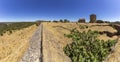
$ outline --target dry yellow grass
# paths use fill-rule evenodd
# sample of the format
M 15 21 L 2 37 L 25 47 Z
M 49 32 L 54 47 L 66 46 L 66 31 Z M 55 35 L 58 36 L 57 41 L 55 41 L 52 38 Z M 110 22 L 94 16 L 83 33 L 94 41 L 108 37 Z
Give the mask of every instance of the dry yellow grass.
M 109 25 L 105 23 L 100 24 L 94 23 L 77 23 L 79 24 L 74 23 L 43 23 L 43 26 L 51 32 L 53 38 L 58 40 L 53 42 L 51 41 L 50 40 L 46 42 L 50 43 L 51 42 L 53 43 L 51 44 L 53 45 L 49 46 L 49 50 L 50 51 L 55 53 L 51 53 L 51 54 L 54 60 L 54 57 L 57 61 L 58 60 L 58 62 L 61 62 L 59 59 L 56 58 L 60 56 L 57 56 L 57 51 L 59 49 L 53 50 L 52 46 L 57 47 L 57 45 L 54 46 L 54 43 L 57 43 L 59 45 L 60 44 L 61 45 L 60 49 L 61 49 L 67 45 L 68 44 L 72 42 L 72 40 L 67 38 L 67 37 L 64 36 L 64 34 L 67 34 L 71 32 L 68 30 L 75 28 L 76 28 L 80 30 L 79 31 L 83 32 L 81 31 L 88 31 L 90 29 L 94 31 L 94 30 L 102 32 L 103 31 L 107 31 L 112 33 L 117 32 L 116 30 L 109 26 L 101 26 L 104 25 Z M 115 51 L 108 56 L 110 57 L 108 57 L 106 62 L 120 62 L 120 48 L 118 45 L 115 49 Z M 98 38 L 102 40 L 113 40 L 117 39 L 118 36 L 109 37 L 105 34 L 101 35 L 98 35 Z M 86 25 L 90 28 L 85 29 L 79 29 L 79 26 L 80 25 Z M 47 52 L 48 51 L 47 49 L 48 49 L 47 47 L 46 49 L 47 51 L 44 53 L 46 53 L 46 56 L 45 56 L 47 59 L 47 53 L 49 54 L 49 52 Z M 91 27 L 89 27 L 93 25 L 97 25 L 95 26 Z M 120 46 L 120 42 L 118 42 L 119 44 Z M 56 55 L 52 55 L 52 54 L 56 54 Z M 47 46 L 50 44 L 45 45 Z M 97 26 L 98 24 L 100 26 Z
M 53 29 L 51 28 L 50 27 L 43 24 L 43 43 L 42 41 L 43 45 L 43 61 L 46 62 L 70 62 L 70 59 L 64 54 L 63 49 L 64 48 L 62 48 L 65 42 L 63 40 L 67 39 L 66 40 L 68 39 L 63 36 L 64 35 L 62 32 L 63 35 L 58 37 L 57 35 L 61 34 L 59 33 L 57 33 L 51 30 Z
M 34 25 L 30 26 L 30 27 L 19 30 L 14 31 L 12 34 L 9 34 L 9 32 L 6 33 L 2 36 L 0 36 L 0 62 L 19 62 L 19 61 L 28 47 L 29 46 L 29 42 L 30 38 L 31 37 L 33 33 L 36 29 L 37 28 L 36 25 Z
M 82 31 L 88 31 L 90 29 L 94 31 L 99 31 L 102 32 L 102 31 L 108 31 L 108 32 L 111 32 L 111 33 L 118 32 L 116 30 L 109 26 L 102 26 L 102 25 L 109 25 L 107 23 L 103 23 L 103 24 L 97 24 L 97 23 L 78 23 L 77 25 L 76 23 L 43 23 L 44 26 L 48 29 L 49 29 L 49 31 L 50 31 L 55 34 L 54 34 L 56 38 L 59 38 L 61 40 L 61 43 L 63 43 L 64 46 L 67 44 L 70 43 L 66 41 L 69 41 L 69 39 L 64 37 L 64 34 L 67 34 L 71 32 L 69 30 L 73 29 L 73 28 L 77 28 L 77 29 L 82 32 Z M 102 40 L 114 40 L 114 39 L 117 39 L 117 36 L 109 37 L 106 34 L 103 34 L 103 35 L 98 35 L 98 38 Z M 87 25 L 89 28 L 86 29 L 79 29 L 79 25 L 82 25 L 82 26 Z M 91 27 L 92 25 L 96 25 L 96 26 Z M 97 25 L 101 25 L 101 26 L 97 26 Z

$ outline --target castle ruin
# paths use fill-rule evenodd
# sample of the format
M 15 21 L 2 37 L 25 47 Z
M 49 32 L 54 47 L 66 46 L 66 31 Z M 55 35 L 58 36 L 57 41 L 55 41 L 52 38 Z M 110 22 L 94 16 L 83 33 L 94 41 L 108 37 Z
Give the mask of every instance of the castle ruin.
M 96 15 L 95 14 L 91 14 L 90 17 L 90 23 L 95 23 L 96 21 Z

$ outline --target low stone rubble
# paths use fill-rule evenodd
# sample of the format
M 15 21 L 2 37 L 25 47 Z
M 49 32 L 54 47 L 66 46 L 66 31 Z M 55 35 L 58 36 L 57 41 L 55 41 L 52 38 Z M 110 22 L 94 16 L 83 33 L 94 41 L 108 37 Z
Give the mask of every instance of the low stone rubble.
M 29 48 L 28 49 L 25 53 L 21 61 L 19 62 L 40 62 L 41 60 L 41 54 L 42 56 L 40 49 L 41 51 L 41 24 L 38 28 L 38 29 L 34 34 L 29 42 L 30 42 Z

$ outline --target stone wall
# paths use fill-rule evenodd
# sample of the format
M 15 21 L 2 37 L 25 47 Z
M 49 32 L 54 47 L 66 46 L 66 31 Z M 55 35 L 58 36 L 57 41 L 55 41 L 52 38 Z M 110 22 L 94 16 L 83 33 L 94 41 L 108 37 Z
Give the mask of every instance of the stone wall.
M 19 62 L 71 62 L 70 58 L 67 57 L 64 53 L 63 49 L 61 45 L 62 44 L 58 42 L 60 41 L 53 35 L 55 33 L 51 33 L 48 28 L 47 30 L 46 27 L 45 27 L 41 24 L 38 29 L 34 34 L 30 41 L 30 45 L 28 49 L 25 53 L 21 61 Z
M 30 42 L 28 50 L 26 51 L 23 57 L 20 62 L 41 62 L 42 58 L 41 49 L 41 26 L 42 28 L 41 24 L 38 28 L 38 29 L 34 34 L 29 42 Z

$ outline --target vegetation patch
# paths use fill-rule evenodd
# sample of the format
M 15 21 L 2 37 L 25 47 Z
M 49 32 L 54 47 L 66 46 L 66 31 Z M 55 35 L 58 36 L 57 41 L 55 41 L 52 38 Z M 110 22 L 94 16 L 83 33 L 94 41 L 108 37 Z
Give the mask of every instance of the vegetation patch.
M 15 23 L 8 24 L 2 23 L 0 25 L 0 34 L 2 37 L 3 33 L 5 33 L 6 31 L 10 31 L 8 32 L 12 33 L 12 30 L 21 30 L 19 29 L 25 28 L 34 24 L 36 23 L 34 22 L 17 22 Z
M 97 38 L 98 34 L 98 33 L 99 32 L 95 31 L 88 30 L 88 32 L 80 32 L 76 29 L 72 29 L 70 34 L 66 34 L 65 36 L 72 39 L 73 41 L 72 43 L 67 45 L 67 46 L 63 48 L 65 54 L 71 58 L 72 62 L 102 62 L 108 55 L 109 54 L 110 54 L 112 50 L 111 47 L 115 45 L 116 41 L 114 40 L 107 40 L 109 41 L 100 40 Z
M 89 27 L 86 25 L 79 25 L 79 28 L 82 29 L 87 29 Z

